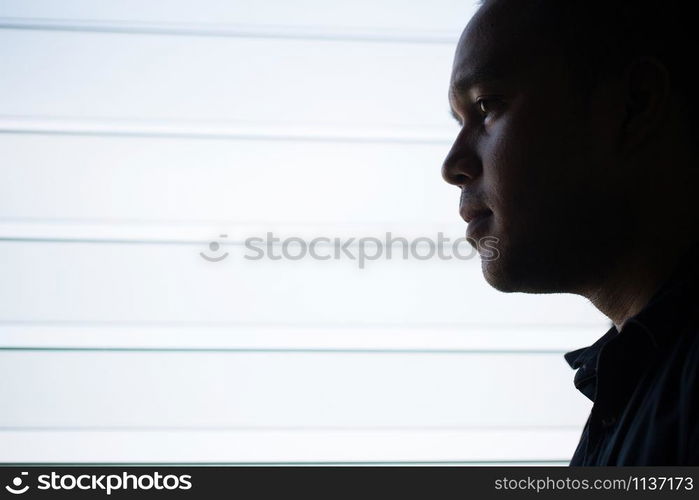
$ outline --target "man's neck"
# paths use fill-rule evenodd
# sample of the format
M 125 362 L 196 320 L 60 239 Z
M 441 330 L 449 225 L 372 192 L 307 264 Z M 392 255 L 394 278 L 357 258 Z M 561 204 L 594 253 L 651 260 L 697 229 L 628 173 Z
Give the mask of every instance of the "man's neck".
M 680 244 L 675 240 L 672 247 L 668 246 L 660 249 L 653 248 L 649 245 L 641 248 L 636 252 L 620 260 L 620 264 L 612 272 L 607 275 L 603 284 L 586 296 L 594 305 L 613 322 L 619 332 L 627 320 L 640 312 L 649 302 L 653 296 L 669 277 L 677 265 L 681 256 L 689 248 L 690 243 Z

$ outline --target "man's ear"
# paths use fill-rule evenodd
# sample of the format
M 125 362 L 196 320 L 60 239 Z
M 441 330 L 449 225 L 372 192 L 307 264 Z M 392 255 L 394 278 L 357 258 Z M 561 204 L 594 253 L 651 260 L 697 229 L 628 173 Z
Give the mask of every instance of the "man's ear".
M 627 153 L 631 154 L 651 139 L 662 127 L 667 117 L 671 100 L 670 78 L 666 67 L 659 59 L 652 57 L 643 57 L 632 61 L 627 68 L 624 77 L 626 99 L 625 114 L 621 132 L 623 149 Z

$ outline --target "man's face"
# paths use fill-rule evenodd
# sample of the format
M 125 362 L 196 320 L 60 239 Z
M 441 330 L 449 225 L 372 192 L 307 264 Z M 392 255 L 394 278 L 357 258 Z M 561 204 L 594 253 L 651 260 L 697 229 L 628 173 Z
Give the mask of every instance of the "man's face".
M 488 282 L 501 291 L 556 292 L 580 293 L 598 273 L 603 273 L 616 237 L 624 237 L 618 223 L 626 220 L 622 183 L 616 170 L 614 124 L 605 110 L 604 96 L 597 100 L 584 98 L 583 93 L 573 84 L 562 54 L 553 42 L 538 37 L 516 11 L 523 2 L 494 2 L 483 6 L 466 28 L 458 44 L 451 77 L 449 97 L 451 107 L 461 129 L 444 163 L 443 174 L 446 181 L 461 187 L 461 214 L 469 222 L 468 235 L 473 238 L 497 238 L 498 259 L 482 259 L 483 272 Z

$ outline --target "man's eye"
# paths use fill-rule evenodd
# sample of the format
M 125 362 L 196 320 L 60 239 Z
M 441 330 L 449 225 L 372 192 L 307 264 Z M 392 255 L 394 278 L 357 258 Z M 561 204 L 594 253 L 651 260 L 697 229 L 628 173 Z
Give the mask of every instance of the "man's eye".
M 477 101 L 477 105 L 478 109 L 483 116 L 487 116 L 492 112 L 492 108 L 491 103 L 489 100 L 485 99 L 480 99 Z
M 497 99 L 489 98 L 481 98 L 476 101 L 476 105 L 479 112 L 484 118 L 491 117 L 497 113 L 499 103 Z

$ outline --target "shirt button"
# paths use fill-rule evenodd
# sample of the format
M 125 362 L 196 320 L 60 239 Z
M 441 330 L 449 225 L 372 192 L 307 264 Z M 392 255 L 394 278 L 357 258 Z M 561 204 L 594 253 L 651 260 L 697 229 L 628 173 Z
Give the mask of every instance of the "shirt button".
M 613 417 L 607 417 L 602 419 L 601 423 L 604 428 L 608 428 L 613 426 L 616 422 L 617 421 L 616 417 L 611 416 Z

